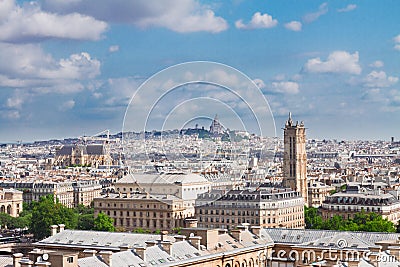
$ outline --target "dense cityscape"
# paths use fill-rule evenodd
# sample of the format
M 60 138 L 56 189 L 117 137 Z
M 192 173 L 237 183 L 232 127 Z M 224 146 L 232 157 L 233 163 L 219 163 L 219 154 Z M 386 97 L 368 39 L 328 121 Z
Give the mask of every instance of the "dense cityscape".
M 397 1 L 327 0 L 300 1 L 291 0 L 0 0 L 0 267 L 323 267 L 400 267 L 400 19 L 400 6 Z
M 24 143 L 2 144 L 0 148 L 1 225 L 3 232 L 1 250 L 5 253 L 13 253 L 13 257 L 0 256 L 17 266 L 136 266 L 201 266 L 333 266 L 339 260 L 348 266 L 378 266 L 382 259 L 394 264 L 398 263 L 398 241 L 400 234 L 396 233 L 400 218 L 400 190 L 399 185 L 400 143 L 394 139 L 383 141 L 307 140 L 305 123 L 293 120 L 290 113 L 281 137 L 265 138 L 243 131 L 227 130 L 220 123 L 217 114 L 209 127 L 164 131 L 111 134 L 105 131 L 96 136 Z

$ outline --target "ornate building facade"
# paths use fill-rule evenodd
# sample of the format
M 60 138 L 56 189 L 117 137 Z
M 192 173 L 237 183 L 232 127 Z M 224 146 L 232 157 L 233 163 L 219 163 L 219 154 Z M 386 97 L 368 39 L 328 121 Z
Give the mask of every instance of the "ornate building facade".
M 305 142 L 306 143 L 305 127 L 303 122 L 299 123 L 299 122 L 294 123 L 291 116 L 291 113 L 289 113 L 289 117 L 285 124 L 284 133 L 284 146 L 283 169 L 284 174 L 283 185 L 285 187 L 291 188 L 293 190 L 299 192 L 304 199 L 306 204 L 308 204 L 307 172 L 307 158 Z
M 212 228 L 232 229 L 237 225 L 243 223 L 248 223 L 256 226 L 278 228 L 276 227 L 295 228 L 304 228 L 304 201 L 299 193 L 288 188 L 283 189 L 267 188 L 256 189 L 232 190 L 225 194 L 221 191 L 213 191 L 199 195 L 199 197 L 196 201 L 196 217 L 199 227 Z
M 109 152 L 104 144 L 96 144 L 80 145 L 76 144 L 74 145 L 65 145 L 56 150 L 56 154 L 54 162 L 54 165 L 59 166 L 66 167 L 64 166 L 83 165 L 97 167 L 100 165 L 112 165 L 112 159 Z
M 23 192 L 13 189 L 7 189 L 1 188 L 0 191 L 0 212 L 9 214 L 9 215 L 13 217 L 17 217 L 22 210 L 23 208 Z

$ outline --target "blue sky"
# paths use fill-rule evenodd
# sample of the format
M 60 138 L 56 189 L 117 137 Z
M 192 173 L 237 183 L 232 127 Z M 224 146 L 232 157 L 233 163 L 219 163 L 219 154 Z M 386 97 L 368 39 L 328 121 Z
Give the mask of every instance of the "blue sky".
M 138 0 L 134 1 L 116 0 L 49 0 L 27 1 L 0 0 L 0 142 L 30 141 L 95 134 L 109 128 L 113 132 L 121 132 L 125 112 L 130 99 L 141 84 L 152 75 L 172 65 L 193 61 L 212 61 L 228 65 L 244 73 L 258 85 L 269 104 L 280 135 L 282 127 L 289 111 L 293 112 L 294 120 L 304 120 L 310 138 L 362 139 L 388 139 L 393 136 L 399 139 L 400 107 L 400 6 L 395 0 L 331 1 L 297 0 L 252 1 Z M 217 112 L 210 103 L 208 108 L 211 118 Z M 189 116 L 198 116 L 193 108 Z M 236 128 L 226 120 L 227 127 Z

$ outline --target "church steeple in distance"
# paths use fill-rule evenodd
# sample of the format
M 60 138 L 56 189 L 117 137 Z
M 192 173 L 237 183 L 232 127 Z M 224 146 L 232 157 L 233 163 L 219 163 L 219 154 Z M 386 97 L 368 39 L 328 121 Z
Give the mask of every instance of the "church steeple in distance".
M 283 170 L 284 174 L 283 181 L 283 186 L 287 187 L 299 192 L 305 200 L 305 204 L 308 205 L 307 170 L 306 139 L 304 123 L 302 122 L 299 124 L 298 122 L 294 123 L 292 119 L 292 115 L 289 111 L 289 117 L 285 124 L 284 133 L 284 149 Z

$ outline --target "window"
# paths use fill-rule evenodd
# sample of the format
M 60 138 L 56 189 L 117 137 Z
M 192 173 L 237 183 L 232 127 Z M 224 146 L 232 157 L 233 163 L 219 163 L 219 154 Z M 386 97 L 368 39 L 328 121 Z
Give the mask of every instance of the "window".
M 68 263 L 73 263 L 74 262 L 73 257 L 68 257 L 67 260 Z

